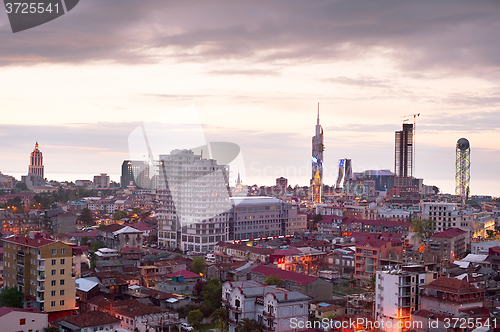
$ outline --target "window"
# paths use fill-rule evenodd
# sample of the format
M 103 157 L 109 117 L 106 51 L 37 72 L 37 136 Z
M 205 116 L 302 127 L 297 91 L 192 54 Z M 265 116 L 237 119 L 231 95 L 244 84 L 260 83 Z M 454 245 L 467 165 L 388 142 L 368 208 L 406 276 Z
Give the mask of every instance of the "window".
M 56 270 L 51 270 L 51 275 L 56 275 Z
M 54 307 L 56 306 L 56 302 L 55 301 L 51 301 L 51 306 Z
M 56 259 L 52 259 L 51 261 L 51 265 L 56 265 Z
M 64 275 L 65 271 L 64 269 L 61 269 L 60 272 L 61 275 Z
M 52 249 L 51 252 L 52 255 L 56 255 L 57 254 L 57 250 L 56 249 Z
M 65 249 L 61 249 L 60 251 L 61 255 L 64 255 L 65 253 Z
M 51 281 L 51 286 L 56 286 L 56 281 L 54 280 Z
M 63 306 L 64 306 L 64 300 L 60 300 L 60 305 Z
M 24 318 L 22 319 L 20 319 L 20 325 L 25 325 L 26 323 L 26 319 Z
M 63 265 L 65 264 L 65 259 L 60 259 L 60 264 Z
M 60 285 L 64 285 L 64 279 L 61 279 L 60 281 Z
M 60 296 L 64 296 L 64 290 L 60 290 Z
M 56 291 L 51 291 L 51 296 L 56 296 Z

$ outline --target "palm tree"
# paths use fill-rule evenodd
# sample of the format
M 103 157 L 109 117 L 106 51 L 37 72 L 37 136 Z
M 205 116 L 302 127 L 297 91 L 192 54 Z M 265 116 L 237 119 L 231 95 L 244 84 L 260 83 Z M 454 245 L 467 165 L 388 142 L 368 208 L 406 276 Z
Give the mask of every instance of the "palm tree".
M 245 318 L 241 320 L 240 320 L 237 325 L 235 331 L 236 332 L 247 332 L 262 331 L 262 327 L 260 326 L 256 320 L 252 319 Z
M 210 317 L 212 324 L 218 324 L 220 327 L 221 332 L 228 332 L 229 330 L 229 312 L 224 308 L 219 308 L 212 313 Z

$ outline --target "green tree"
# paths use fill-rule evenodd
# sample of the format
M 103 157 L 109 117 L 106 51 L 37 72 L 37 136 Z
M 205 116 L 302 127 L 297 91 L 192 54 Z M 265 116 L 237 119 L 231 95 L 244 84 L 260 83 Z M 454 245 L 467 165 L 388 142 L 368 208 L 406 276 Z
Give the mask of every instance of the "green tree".
M 96 241 L 91 244 L 90 249 L 91 251 L 96 252 L 101 248 L 105 248 L 107 246 L 101 241 Z
M 376 275 L 372 275 L 370 276 L 369 287 L 371 290 L 375 290 L 376 280 Z
M 279 275 L 272 275 L 268 277 L 267 277 L 264 282 L 264 285 L 275 285 L 279 287 L 283 287 L 283 282 Z
M 44 332 L 59 332 L 59 329 L 56 327 L 46 327 L 45 329 L 44 327 Z
M 229 314 L 226 308 L 220 308 L 216 310 L 215 310 L 210 317 L 212 324 L 218 325 L 220 329 L 221 332 L 228 332 L 229 330 Z
M 262 327 L 259 325 L 257 321 L 253 319 L 243 318 L 243 319 L 239 321 L 235 329 L 235 332 L 247 332 L 262 331 Z
M 5 287 L 0 290 L 0 306 L 21 308 L 23 307 L 23 301 L 24 297 L 23 293 L 19 291 L 15 288 L 9 288 Z
M 137 207 L 135 208 L 133 208 L 132 211 L 134 214 L 140 214 L 142 211 L 142 209 Z
M 200 256 L 198 256 L 194 258 L 192 264 L 192 271 L 197 274 L 203 273 L 203 274 L 205 273 L 206 263 L 204 257 Z
M 20 191 L 29 191 L 29 190 L 25 183 L 19 182 L 18 182 L 15 187 Z
M 411 231 L 414 233 L 413 238 L 423 242 L 427 241 L 434 233 L 435 229 L 435 223 L 433 220 L 429 219 L 413 219 L 411 222 Z
M 113 218 L 115 220 L 120 220 L 120 219 L 128 217 L 128 213 L 125 211 L 118 211 L 114 213 Z
M 187 317 L 188 322 L 193 326 L 197 326 L 198 325 L 202 322 L 203 318 L 203 313 L 198 309 L 190 311 Z
M 80 244 L 82 246 L 87 246 L 88 244 L 88 238 L 89 237 L 86 236 L 82 237 Z
M 78 220 L 82 223 L 86 225 L 93 225 L 94 223 L 94 221 L 92 213 L 88 208 L 83 208 L 80 215 L 78 218 Z
M 219 279 L 213 278 L 207 281 L 209 282 L 203 287 L 202 294 L 205 304 L 210 307 L 214 310 L 220 307 L 222 298 L 222 288 Z

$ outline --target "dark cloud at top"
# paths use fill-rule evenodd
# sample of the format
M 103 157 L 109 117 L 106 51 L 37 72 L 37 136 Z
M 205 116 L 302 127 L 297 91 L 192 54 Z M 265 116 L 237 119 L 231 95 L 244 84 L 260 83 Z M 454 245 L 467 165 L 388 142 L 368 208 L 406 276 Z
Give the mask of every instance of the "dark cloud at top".
M 445 68 L 458 72 L 473 70 L 490 71 L 498 67 L 500 60 L 500 45 L 494 42 L 500 30 L 500 4 L 496 0 L 476 2 L 462 0 L 418 1 L 286 1 L 166 1 L 154 0 L 142 1 L 120 0 L 94 1 L 83 1 L 73 10 L 59 19 L 34 29 L 11 35 L 5 14 L 0 14 L 0 65 L 54 63 L 72 63 L 102 61 L 135 64 L 161 61 L 166 58 L 173 58 L 177 61 L 198 61 L 251 58 L 254 62 L 325 61 L 362 57 L 371 52 L 383 52 L 395 57 L 401 65 L 411 69 Z

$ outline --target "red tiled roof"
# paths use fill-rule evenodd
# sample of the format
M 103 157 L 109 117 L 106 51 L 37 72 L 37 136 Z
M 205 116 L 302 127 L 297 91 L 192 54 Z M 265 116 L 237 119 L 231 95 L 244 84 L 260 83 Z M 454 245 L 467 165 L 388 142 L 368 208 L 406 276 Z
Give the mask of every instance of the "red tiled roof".
M 0 317 L 1 317 L 11 312 L 15 312 L 13 311 L 20 312 L 32 313 L 45 314 L 46 316 L 46 313 L 37 310 L 33 308 L 23 308 L 5 307 L 0 307 Z
M 466 233 L 466 232 L 458 228 L 450 228 L 446 230 L 432 235 L 431 238 L 452 238 Z
M 464 294 L 481 291 L 473 285 L 468 282 L 464 280 L 460 280 L 455 278 L 439 277 L 441 278 L 436 279 L 427 285 L 422 286 L 425 290 L 426 288 L 439 290 L 445 292 L 459 294 Z
M 141 253 L 141 249 L 137 247 L 125 247 L 121 249 L 122 253 L 126 253 L 130 252 Z
M 114 223 L 116 224 L 113 224 L 99 228 L 98 229 L 100 232 L 111 233 L 119 230 L 125 227 L 127 225 L 122 225 L 118 224 Z
M 293 249 L 278 249 L 274 251 L 273 256 L 286 256 L 301 255 L 302 253 L 301 251 L 295 248 L 291 248 Z
M 303 274 L 290 271 L 286 271 L 281 269 L 267 266 L 263 265 L 258 265 L 250 271 L 252 272 L 261 274 L 266 277 L 278 275 L 281 280 L 287 280 L 292 281 L 300 285 L 306 285 L 318 279 L 318 277 Z
M 331 247 L 331 243 L 327 241 L 321 240 L 303 240 L 305 241 L 300 241 L 291 243 L 290 246 L 295 247 Z
M 25 236 L 15 236 L 8 238 L 4 239 L 5 242 L 8 242 L 25 246 L 34 247 L 38 248 L 39 247 L 45 246 L 56 242 L 55 240 L 43 238 L 33 239 L 30 238 Z
M 134 228 L 138 230 L 145 231 L 149 231 L 153 229 L 146 224 L 142 222 L 138 222 L 136 223 L 129 224 L 129 226 Z
M 165 277 L 169 277 L 168 278 L 181 276 L 185 279 L 200 278 L 200 275 L 197 274 L 186 270 L 179 270 L 181 271 L 174 272 L 166 275 Z
M 388 239 L 367 239 L 362 241 L 361 241 L 358 243 L 356 243 L 356 246 L 363 246 L 363 247 L 367 244 L 369 244 L 370 247 L 375 248 L 379 248 L 388 243 L 397 241 L 399 240 L 392 241 Z
M 91 312 L 84 313 L 74 316 L 68 316 L 63 320 L 71 324 L 82 328 L 85 327 L 91 327 L 96 326 L 117 323 L 121 320 L 105 312 L 100 311 L 96 310 Z

